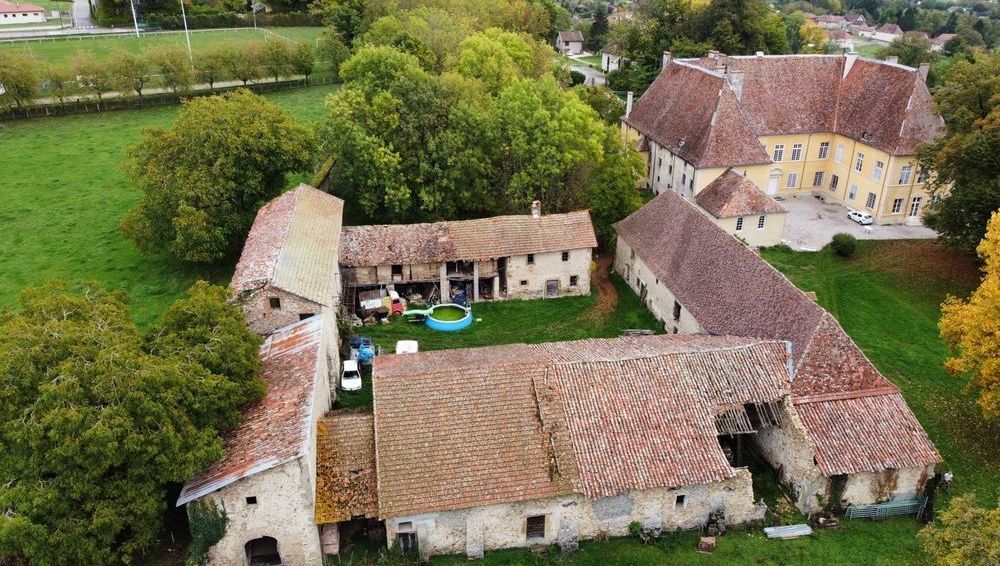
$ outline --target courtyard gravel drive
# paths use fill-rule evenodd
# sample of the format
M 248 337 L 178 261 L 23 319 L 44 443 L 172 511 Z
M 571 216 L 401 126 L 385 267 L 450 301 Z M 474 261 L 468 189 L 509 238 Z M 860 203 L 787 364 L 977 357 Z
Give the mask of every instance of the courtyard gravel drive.
M 849 209 L 839 204 L 821 201 L 814 196 L 803 196 L 785 199 L 779 202 L 789 211 L 786 223 L 784 242 L 795 250 L 813 251 L 818 250 L 830 242 L 833 236 L 838 233 L 848 233 L 859 239 L 937 239 L 937 233 L 925 226 L 879 225 L 862 226 L 846 218 Z

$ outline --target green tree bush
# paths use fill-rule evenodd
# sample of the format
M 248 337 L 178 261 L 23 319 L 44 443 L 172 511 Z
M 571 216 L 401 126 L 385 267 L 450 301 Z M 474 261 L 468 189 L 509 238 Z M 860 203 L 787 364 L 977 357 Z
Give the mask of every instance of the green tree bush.
M 838 255 L 842 257 L 850 257 L 855 253 L 857 245 L 857 239 L 852 235 L 844 233 L 838 233 L 833 236 L 831 243 L 831 249 Z
M 21 108 L 27 105 L 37 94 L 37 85 L 38 79 L 33 62 L 25 55 L 15 52 L 5 51 L 0 60 L 0 84 L 4 88 L 0 88 L 0 103 Z
M 200 285 L 179 309 L 188 313 L 183 317 L 175 315 L 146 338 L 132 322 L 124 294 L 107 292 L 94 283 L 71 289 L 64 284 L 54 283 L 22 291 L 17 309 L 0 312 L 0 509 L 0 556 L 13 563 L 44 564 L 133 564 L 156 544 L 161 533 L 170 489 L 222 456 L 221 429 L 232 425 L 239 406 L 260 396 L 263 388 L 257 375 L 260 338 L 226 323 L 209 327 L 203 322 L 241 319 L 242 312 L 221 300 L 227 290 Z M 213 364 L 213 357 L 204 352 L 217 344 L 240 345 L 213 368 L 229 374 L 217 374 L 201 363 Z M 158 335 L 185 337 L 169 341 L 175 347 L 164 349 L 154 343 Z
M 197 98 L 185 102 L 179 116 L 170 129 L 152 129 L 145 132 L 142 141 L 129 150 L 126 171 L 143 196 L 122 222 L 123 231 L 144 252 L 166 251 L 181 261 L 199 263 L 218 261 L 239 250 L 260 206 L 285 189 L 287 173 L 306 170 L 312 162 L 314 136 L 284 111 L 265 99 L 242 89 L 223 95 Z
M 1000 561 L 1000 509 L 996 508 L 988 509 L 975 505 L 975 494 L 967 494 L 951 500 L 947 508 L 939 514 L 938 521 L 923 528 L 918 535 L 925 550 L 939 566 L 963 566 L 996 564 Z

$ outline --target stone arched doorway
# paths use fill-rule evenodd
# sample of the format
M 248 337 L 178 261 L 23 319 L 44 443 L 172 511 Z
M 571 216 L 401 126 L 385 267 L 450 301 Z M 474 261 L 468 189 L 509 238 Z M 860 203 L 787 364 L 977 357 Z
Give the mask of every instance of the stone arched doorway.
M 245 545 L 245 549 L 247 558 L 247 563 L 251 566 L 277 566 L 282 564 L 276 539 L 267 536 L 248 541 Z

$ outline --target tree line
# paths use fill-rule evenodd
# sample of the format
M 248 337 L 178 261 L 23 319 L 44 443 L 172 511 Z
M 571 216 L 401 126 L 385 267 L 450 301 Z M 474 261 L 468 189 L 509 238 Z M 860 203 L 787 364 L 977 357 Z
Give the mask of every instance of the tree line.
M 197 85 L 206 85 L 213 90 L 220 82 L 238 80 L 244 85 L 259 81 L 304 76 L 308 78 L 315 70 L 316 52 L 309 43 L 294 44 L 281 40 L 253 41 L 239 47 L 220 47 L 197 50 L 190 58 L 187 50 L 179 46 L 157 46 L 138 51 L 116 48 L 107 58 L 99 59 L 89 52 L 78 48 L 69 64 L 43 63 L 25 53 L 5 51 L 0 63 L 0 83 L 6 88 L 0 95 L 0 103 L 12 108 L 22 108 L 43 97 L 53 98 L 62 104 L 75 97 L 86 96 L 102 101 L 110 92 L 122 97 L 142 97 L 154 88 L 166 89 L 175 94 L 187 92 Z

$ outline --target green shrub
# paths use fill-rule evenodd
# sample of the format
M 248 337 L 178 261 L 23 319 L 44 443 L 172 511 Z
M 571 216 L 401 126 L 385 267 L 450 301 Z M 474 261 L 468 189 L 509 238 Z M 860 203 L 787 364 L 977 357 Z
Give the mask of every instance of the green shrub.
M 853 255 L 856 250 L 857 244 L 857 239 L 852 235 L 844 233 L 839 233 L 834 235 L 830 245 L 833 251 L 838 255 L 844 257 L 849 257 Z
M 188 505 L 189 525 L 192 539 L 185 562 L 185 566 L 201 566 L 207 563 L 207 553 L 209 549 L 221 540 L 225 533 L 228 522 L 228 517 L 225 511 L 212 502 L 199 501 L 192 502 Z
M 571 85 L 574 86 L 579 85 L 585 83 L 586 77 L 583 73 L 573 70 L 571 70 L 569 74 L 570 74 Z

